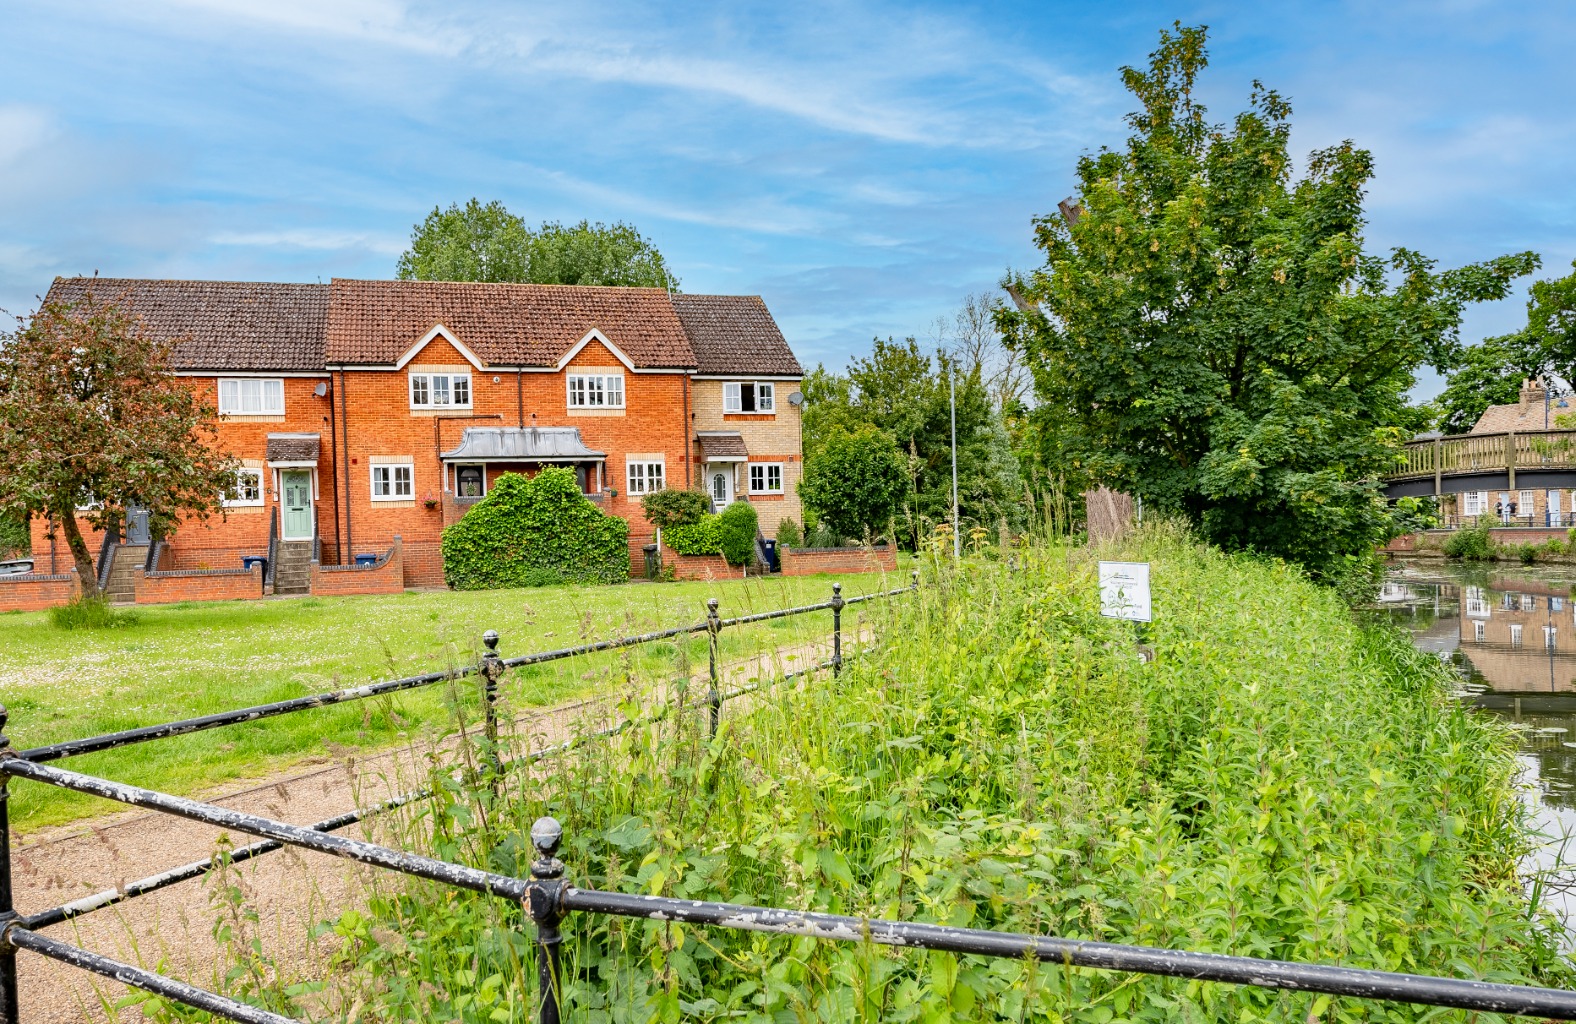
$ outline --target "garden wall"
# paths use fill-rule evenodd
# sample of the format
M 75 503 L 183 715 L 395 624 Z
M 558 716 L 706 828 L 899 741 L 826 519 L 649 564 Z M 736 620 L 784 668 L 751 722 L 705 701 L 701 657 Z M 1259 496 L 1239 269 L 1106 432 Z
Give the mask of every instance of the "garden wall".
M 314 562 L 310 570 L 310 593 L 315 596 L 334 595 L 389 594 L 403 592 L 406 586 L 403 541 L 396 535 L 389 550 L 374 565 L 366 567 L 350 566 L 324 566 Z
M 249 568 L 159 571 L 147 572 L 140 567 L 133 570 L 136 604 L 160 604 L 187 601 L 211 601 L 261 598 L 263 592 L 262 569 L 259 564 Z
M 80 590 L 77 574 L 73 571 L 67 573 L 0 576 L 0 611 L 35 611 L 65 604 L 77 596 Z
M 662 553 L 663 565 L 673 567 L 676 578 L 682 580 L 705 580 L 739 578 L 744 575 L 743 569 L 729 566 L 721 555 L 681 555 L 665 548 Z
M 780 559 L 783 575 L 808 575 L 822 573 L 857 573 L 881 571 L 896 572 L 896 550 L 891 544 L 872 548 L 800 548 L 780 549 Z

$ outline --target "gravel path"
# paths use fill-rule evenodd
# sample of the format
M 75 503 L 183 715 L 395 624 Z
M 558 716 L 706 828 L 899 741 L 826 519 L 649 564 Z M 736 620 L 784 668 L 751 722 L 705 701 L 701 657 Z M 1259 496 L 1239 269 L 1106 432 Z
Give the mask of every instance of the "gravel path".
M 35 833 L 15 844 L 13 873 L 18 911 L 32 913 L 213 855 L 220 837 L 219 829 L 154 812 L 130 811 Z M 45 930 L 55 938 L 211 989 L 217 973 L 226 969 L 214 931 L 221 910 L 212 902 L 210 880 L 200 877 Z M 257 919 L 237 925 L 293 976 L 325 974 L 327 950 L 309 940 L 310 926 L 363 902 L 367 868 L 321 854 L 285 849 L 235 866 L 231 875 Z M 241 790 L 198 795 L 209 802 L 295 824 L 310 824 L 407 790 L 424 775 L 429 747 L 414 745 L 361 759 L 318 758 Z M 22 1023 L 39 1024 L 88 1020 L 143 1020 L 136 1008 L 112 1009 L 129 991 L 122 985 L 24 951 L 18 957 Z M 515 732 L 536 747 L 565 740 L 579 728 L 596 727 L 610 714 L 612 697 L 572 702 L 516 718 Z M 819 645 L 796 645 L 725 668 L 725 687 L 736 687 L 755 677 L 828 656 Z M 339 833 L 378 841 L 377 819 Z M 232 836 L 236 846 L 249 843 L 252 837 Z

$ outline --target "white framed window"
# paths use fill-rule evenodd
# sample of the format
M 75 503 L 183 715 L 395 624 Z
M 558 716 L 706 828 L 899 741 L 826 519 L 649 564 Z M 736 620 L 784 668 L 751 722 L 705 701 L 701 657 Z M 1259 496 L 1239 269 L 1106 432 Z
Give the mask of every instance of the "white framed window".
M 568 374 L 567 379 L 568 407 L 572 409 L 623 409 L 625 405 L 624 379 L 621 373 L 605 374 Z
M 1510 639 L 1512 646 L 1518 647 L 1522 646 L 1523 628 L 1521 624 L 1510 624 Z
M 1550 625 L 1545 625 L 1543 628 L 1544 633 L 1545 649 L 1552 650 L 1556 649 L 1557 633 L 1557 627 Z
M 371 480 L 371 497 L 373 501 L 392 501 L 411 500 L 414 494 L 413 477 L 413 466 L 409 464 L 378 464 L 370 466 Z
M 1485 641 L 1486 631 L 1486 623 L 1482 621 L 1474 621 L 1474 638 L 1476 642 L 1481 643 Z
M 1462 494 L 1462 514 L 1466 516 L 1477 516 L 1483 514 L 1487 508 L 1487 491 L 1469 491 Z
M 771 382 L 725 382 L 723 386 L 724 392 L 724 413 L 759 414 L 771 414 L 775 412 L 775 385 Z
M 665 464 L 661 461 L 632 461 L 627 464 L 627 492 L 629 496 L 643 495 L 663 490 L 665 486 Z
M 485 466 L 478 464 L 456 466 L 455 493 L 458 498 L 477 498 L 484 497 L 486 493 L 486 479 Z
M 224 495 L 223 504 L 227 507 L 239 507 L 260 506 L 264 503 L 263 492 L 263 470 L 252 468 L 241 468 L 236 471 L 236 480 L 234 486 Z
M 783 494 L 783 466 L 779 463 L 750 463 L 748 467 L 749 477 L 749 489 L 751 494 Z
M 1537 596 L 1529 594 L 1522 594 L 1520 597 L 1520 610 L 1525 611 L 1535 611 L 1537 608 Z
M 220 378 L 218 382 L 219 392 L 219 414 L 224 415 L 284 415 L 283 378 Z
M 420 409 L 435 408 L 468 408 L 472 405 L 470 373 L 449 373 L 411 372 L 409 376 L 410 402 L 412 408 Z

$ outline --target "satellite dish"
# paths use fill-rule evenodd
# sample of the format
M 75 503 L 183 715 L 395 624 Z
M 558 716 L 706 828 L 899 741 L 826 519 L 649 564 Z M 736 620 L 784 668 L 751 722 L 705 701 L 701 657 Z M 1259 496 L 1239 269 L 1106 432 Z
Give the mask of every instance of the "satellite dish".
M 327 395 L 329 388 L 328 382 L 319 382 L 314 389 L 314 394 L 318 397 L 323 397 Z
M 801 407 L 805 400 L 801 391 L 793 391 L 788 397 L 789 404 L 795 407 Z

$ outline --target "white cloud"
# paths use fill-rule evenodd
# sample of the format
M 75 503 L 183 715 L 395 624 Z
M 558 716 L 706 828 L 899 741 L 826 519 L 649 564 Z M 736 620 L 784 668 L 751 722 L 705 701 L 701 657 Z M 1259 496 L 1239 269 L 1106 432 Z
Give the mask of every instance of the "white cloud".
M 17 163 L 46 145 L 59 134 L 53 120 L 43 109 L 21 104 L 2 104 L 0 108 L 0 168 Z
M 212 244 L 228 246 L 275 247 L 338 251 L 350 250 L 397 255 L 406 249 L 406 240 L 395 236 L 315 228 L 296 228 L 281 230 L 242 232 L 221 232 L 210 237 Z

